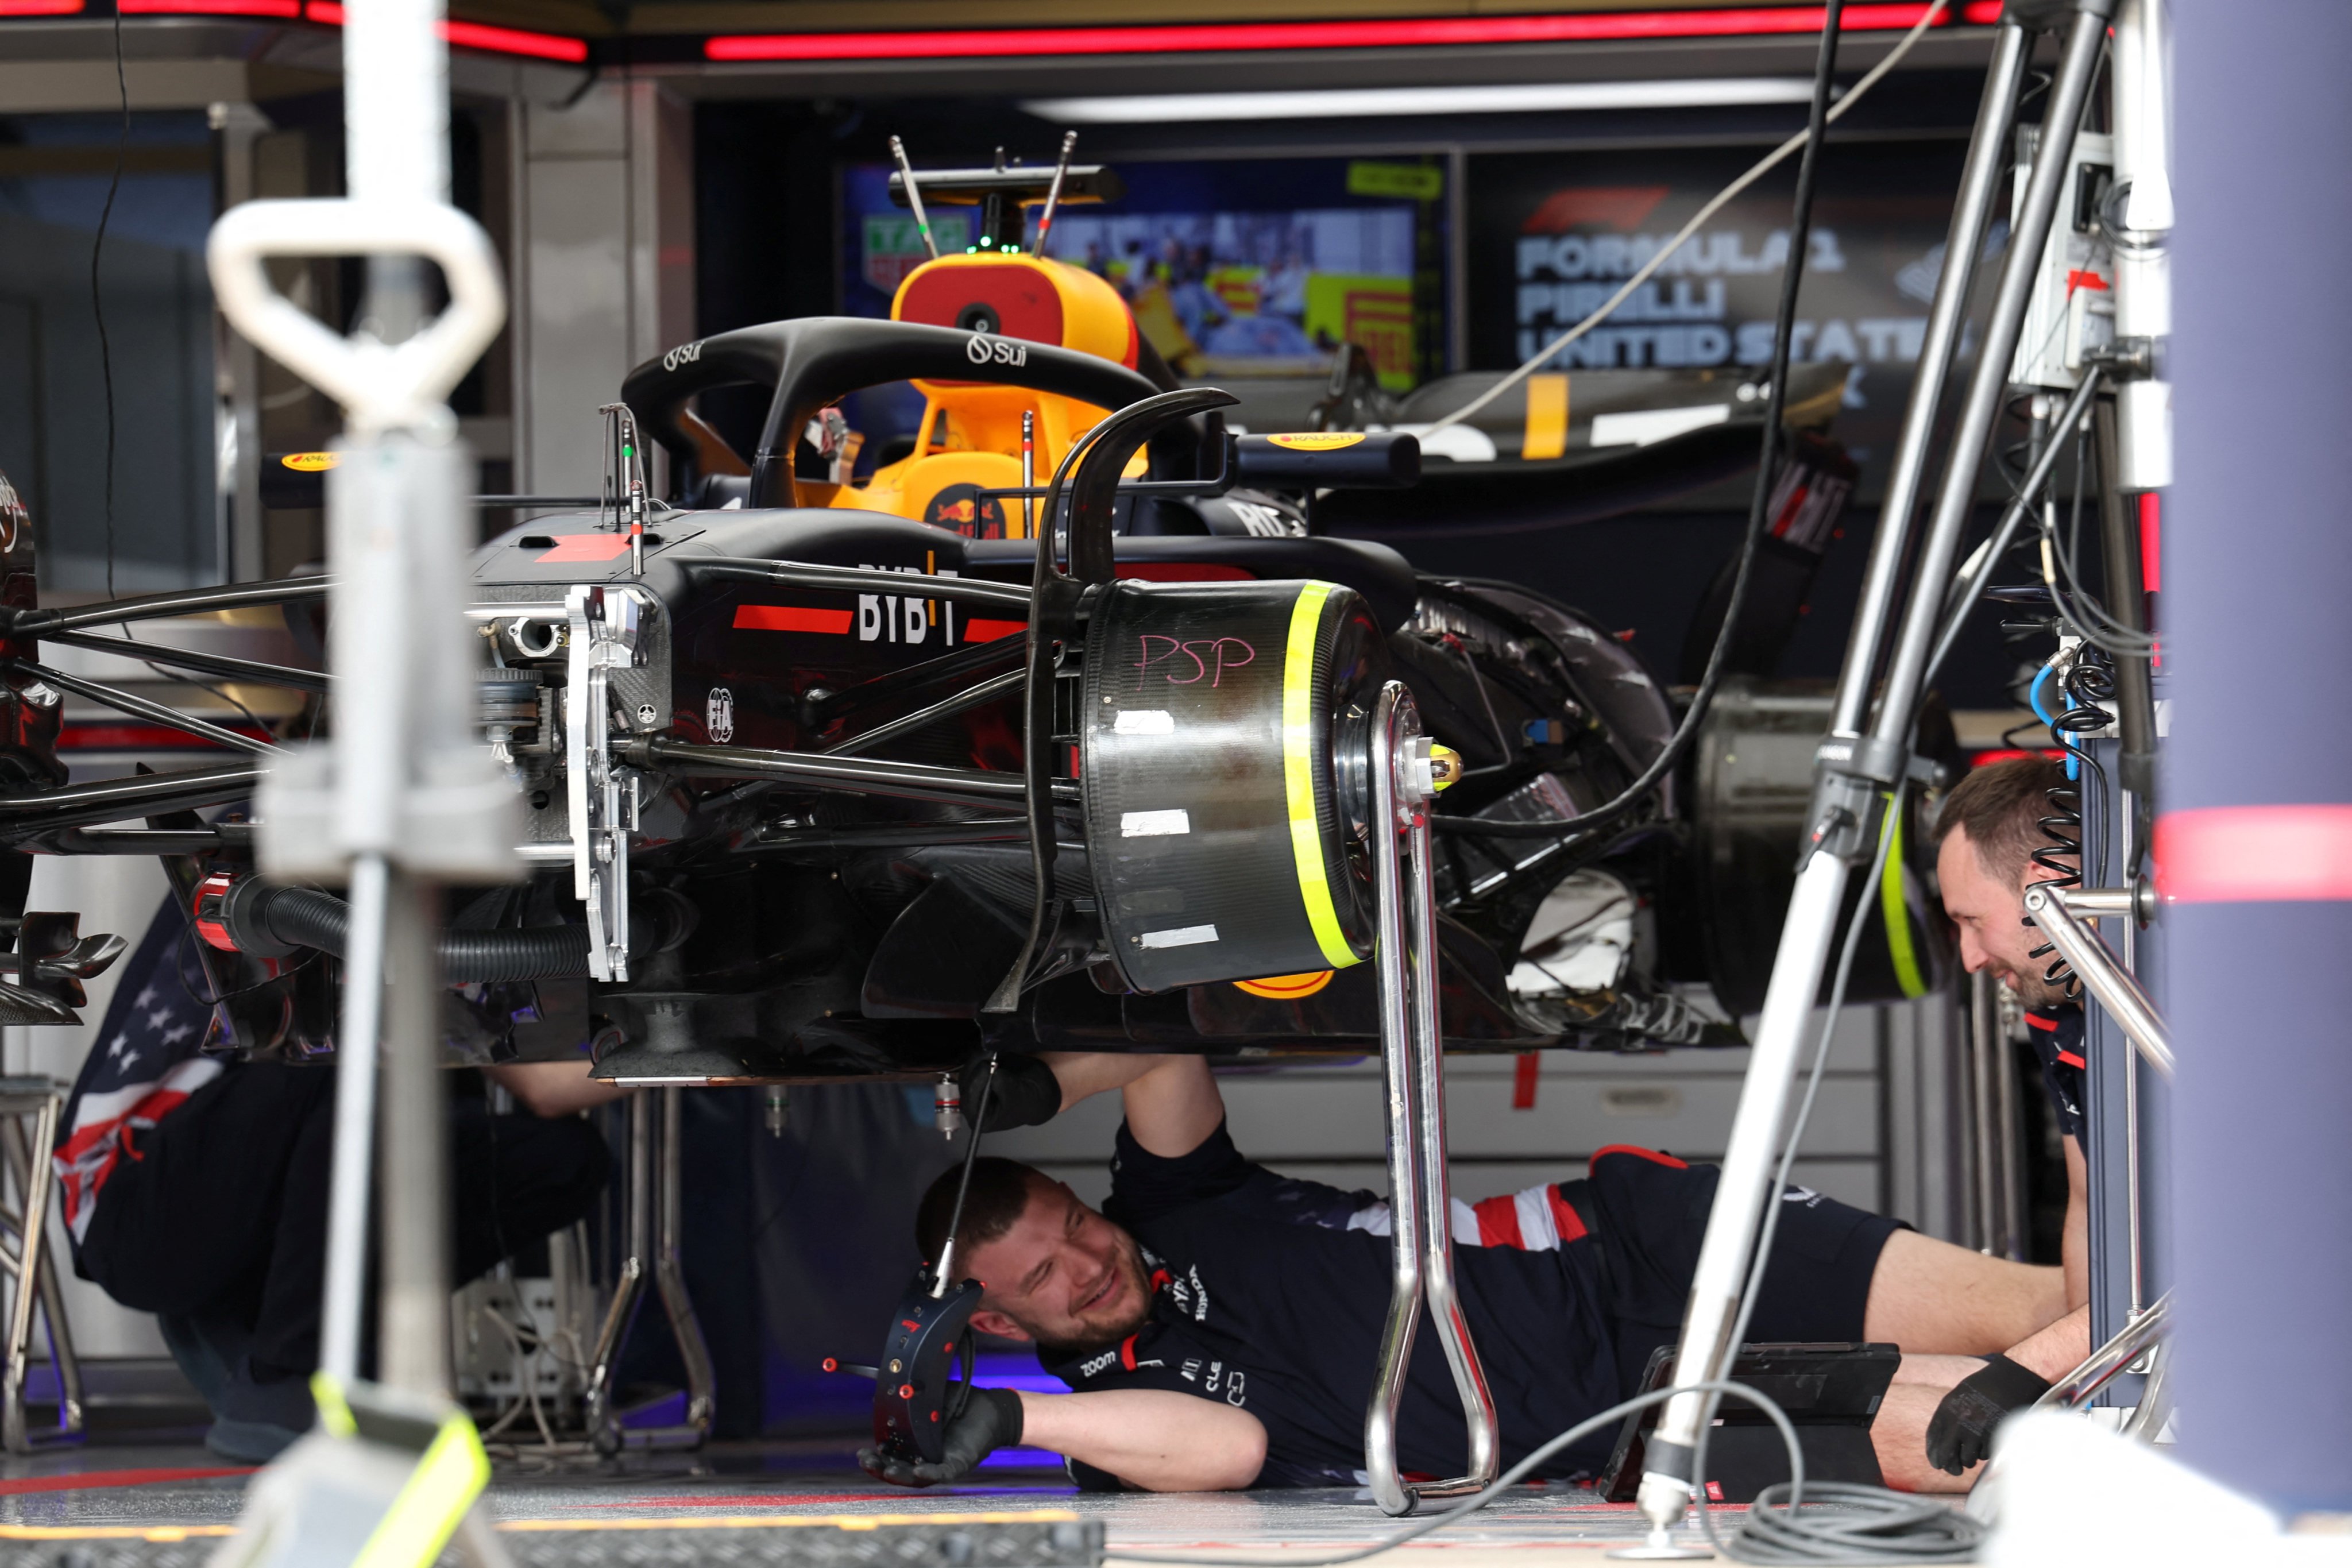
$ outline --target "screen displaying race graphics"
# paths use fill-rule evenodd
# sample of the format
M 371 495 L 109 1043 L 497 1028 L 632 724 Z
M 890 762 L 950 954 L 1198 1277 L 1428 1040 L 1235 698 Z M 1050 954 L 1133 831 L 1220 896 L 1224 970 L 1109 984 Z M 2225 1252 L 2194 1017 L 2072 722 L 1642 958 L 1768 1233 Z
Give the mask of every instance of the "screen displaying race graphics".
M 1064 209 L 1055 219 L 1048 254 L 1109 280 L 1133 310 L 1140 333 L 1180 376 L 1212 379 L 1323 375 L 1342 343 L 1362 346 L 1386 388 L 1404 392 L 1444 367 L 1443 167 L 1328 158 L 1121 163 L 1125 195 L 1113 202 Z M 889 197 L 889 165 L 856 164 L 843 170 L 845 313 L 887 317 L 893 290 L 926 255 L 915 218 Z M 933 207 L 931 234 L 944 255 L 974 244 L 971 208 Z M 1034 245 L 1038 211 L 1027 212 L 1023 247 Z

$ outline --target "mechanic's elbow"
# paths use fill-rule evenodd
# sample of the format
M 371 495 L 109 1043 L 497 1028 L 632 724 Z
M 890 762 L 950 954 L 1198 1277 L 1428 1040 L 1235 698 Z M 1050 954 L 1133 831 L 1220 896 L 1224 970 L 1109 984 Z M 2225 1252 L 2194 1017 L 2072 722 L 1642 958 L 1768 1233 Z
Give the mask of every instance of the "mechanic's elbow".
M 1253 1421 L 1245 1441 L 1233 1455 L 1234 1471 L 1231 1479 L 1223 1481 L 1217 1489 L 1241 1489 L 1254 1485 L 1261 1473 L 1266 1458 L 1268 1440 L 1265 1429 L 1261 1422 Z
M 1245 1430 L 1237 1430 L 1234 1442 L 1220 1446 L 1212 1475 L 1199 1481 L 1196 1490 L 1244 1489 L 1255 1484 L 1267 1455 L 1267 1435 L 1262 1423 L 1252 1418 L 1245 1423 Z

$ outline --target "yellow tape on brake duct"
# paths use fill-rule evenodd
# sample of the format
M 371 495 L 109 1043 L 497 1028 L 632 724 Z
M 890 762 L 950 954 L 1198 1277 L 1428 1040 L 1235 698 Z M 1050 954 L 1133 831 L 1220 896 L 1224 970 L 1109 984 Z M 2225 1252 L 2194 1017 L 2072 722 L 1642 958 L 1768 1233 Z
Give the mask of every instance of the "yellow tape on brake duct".
M 1294 855 L 1303 905 L 1318 947 L 1334 970 L 1359 963 L 1339 924 L 1320 836 L 1314 792 L 1313 723 L 1315 653 L 1321 612 L 1333 588 L 1328 583 L 1310 582 L 1303 586 L 1294 606 L 1287 637 L 1283 680 L 1283 740 L 1286 802 Z

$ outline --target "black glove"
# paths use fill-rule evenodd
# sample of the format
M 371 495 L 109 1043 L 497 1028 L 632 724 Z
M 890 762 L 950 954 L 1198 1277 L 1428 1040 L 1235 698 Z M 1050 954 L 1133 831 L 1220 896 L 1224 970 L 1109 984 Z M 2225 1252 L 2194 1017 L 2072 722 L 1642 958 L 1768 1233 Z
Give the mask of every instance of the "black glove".
M 994 1132 L 1045 1123 L 1059 1113 L 1064 1091 L 1051 1067 L 1036 1056 L 1006 1054 L 997 1057 L 994 1083 L 981 1131 Z M 960 1078 L 962 1104 L 968 1115 L 977 1108 L 982 1089 L 989 1075 L 988 1059 L 983 1056 L 964 1068 Z
M 912 1461 L 872 1447 L 859 1449 L 857 1459 L 864 1470 L 880 1479 L 901 1486 L 920 1487 L 959 1480 L 974 1469 L 992 1450 L 1019 1444 L 1024 1431 L 1024 1413 L 1020 1394 L 1009 1389 L 972 1388 L 961 1412 L 948 1421 L 944 1436 L 942 1462 Z
M 2049 1390 L 2052 1384 L 2001 1354 L 1985 1358 L 1986 1364 L 1955 1386 L 1942 1400 L 1930 1420 L 1926 1436 L 1926 1454 L 1932 1466 L 1957 1477 L 1990 1456 L 1992 1434 L 2000 1420 L 2011 1411 L 2032 1405 Z

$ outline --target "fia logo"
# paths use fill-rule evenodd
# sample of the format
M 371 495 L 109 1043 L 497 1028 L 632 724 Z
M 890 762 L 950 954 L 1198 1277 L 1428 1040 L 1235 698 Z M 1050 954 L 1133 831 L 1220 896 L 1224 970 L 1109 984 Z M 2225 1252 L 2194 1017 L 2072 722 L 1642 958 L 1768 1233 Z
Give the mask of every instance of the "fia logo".
M 966 348 L 967 358 L 975 365 L 995 364 L 1012 366 L 1024 366 L 1026 362 L 1026 346 L 1016 340 L 975 333 L 968 338 Z
M 734 700 L 730 689 L 723 686 L 715 686 L 709 689 L 706 703 L 706 731 L 711 742 L 723 744 L 731 741 L 735 733 L 734 712 Z
M 662 357 L 662 363 L 665 371 L 675 372 L 684 365 L 698 362 L 704 344 L 702 341 L 698 340 L 667 351 Z

